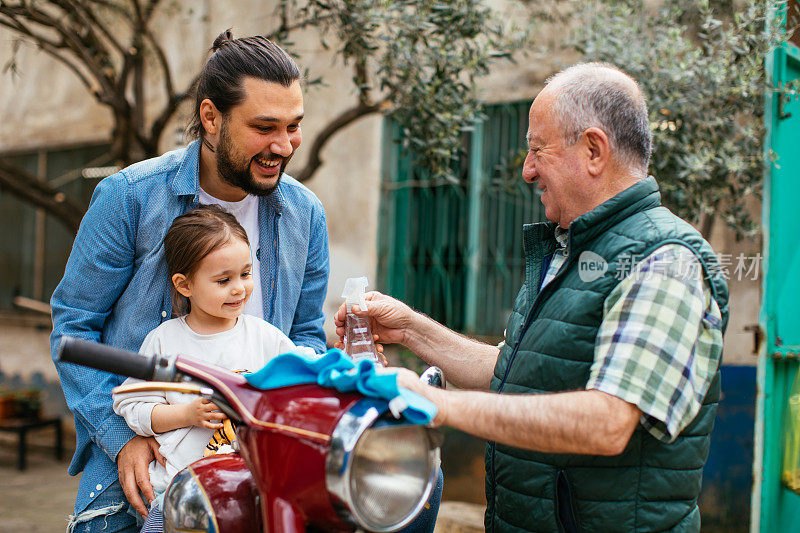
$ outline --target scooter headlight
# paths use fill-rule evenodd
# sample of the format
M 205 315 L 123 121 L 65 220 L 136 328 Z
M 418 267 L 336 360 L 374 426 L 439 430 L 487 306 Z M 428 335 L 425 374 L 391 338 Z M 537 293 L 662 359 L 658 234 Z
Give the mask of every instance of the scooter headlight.
M 341 418 L 333 434 L 327 464 L 326 482 L 329 490 L 351 519 L 366 529 L 379 532 L 390 531 L 402 528 L 415 518 L 430 495 L 438 467 L 438 454 L 427 428 L 395 421 L 378 419 L 381 412 L 376 402 L 366 399 L 359 402 Z
M 216 533 L 218 530 L 213 510 L 205 491 L 190 468 L 186 468 L 175 475 L 165 494 L 163 511 L 164 517 L 164 528 L 167 533 L 187 533 L 191 532 Z

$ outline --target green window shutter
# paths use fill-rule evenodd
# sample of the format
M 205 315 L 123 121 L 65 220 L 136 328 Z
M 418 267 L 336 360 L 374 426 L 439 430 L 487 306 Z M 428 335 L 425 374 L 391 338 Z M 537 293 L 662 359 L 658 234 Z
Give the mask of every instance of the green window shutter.
M 0 308 L 8 309 L 13 307 L 13 298 L 19 295 L 48 301 L 61 278 L 71 249 L 74 235 L 52 216 L 39 216 L 36 208 L 19 200 L 7 193 L 0 192 L 0 275 L 3 281 L 0 285 Z M 86 207 L 99 180 L 80 178 L 80 170 L 87 165 L 104 165 L 108 160 L 108 144 L 52 149 L 47 149 L 3 155 L 5 159 L 35 175 L 43 170 L 45 179 L 60 184 L 57 188 Z M 37 259 L 37 248 L 43 251 Z
M 11 309 L 13 297 L 21 294 L 30 296 L 33 286 L 33 272 L 34 250 L 33 241 L 35 233 L 36 210 L 20 201 L 7 192 L 0 191 L 0 281 L 0 308 Z M 37 173 L 37 154 L 24 154 L 9 158 L 11 162 L 29 172 Z
M 378 285 L 381 289 L 454 329 L 477 335 L 498 336 L 502 333 L 515 296 L 523 280 L 524 270 L 521 229 L 523 224 L 543 220 L 543 211 L 535 187 L 523 182 L 521 176 L 529 102 L 485 106 L 485 118 L 464 135 L 464 151 L 454 165 L 455 181 L 432 180 L 414 164 L 414 155 L 403 148 L 400 127 L 389 119 L 384 127 L 383 168 L 379 238 Z

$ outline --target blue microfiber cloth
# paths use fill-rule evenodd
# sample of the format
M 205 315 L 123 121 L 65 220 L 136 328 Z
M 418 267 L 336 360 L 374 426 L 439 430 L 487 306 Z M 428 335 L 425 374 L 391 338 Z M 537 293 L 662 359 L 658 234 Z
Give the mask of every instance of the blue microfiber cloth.
M 355 364 L 350 357 L 338 349 L 331 349 L 319 358 L 313 359 L 303 355 L 292 353 L 283 354 L 271 359 L 260 371 L 243 375 L 252 386 L 261 389 L 271 389 L 293 385 L 313 383 L 326 387 L 334 388 L 341 392 L 351 392 L 356 391 L 368 397 L 383 399 L 389 403 L 389 408 L 396 417 L 401 415 L 413 424 L 428 424 L 437 414 L 437 406 L 425 398 L 407 389 L 398 387 L 396 372 L 376 365 L 371 361 L 364 359 Z

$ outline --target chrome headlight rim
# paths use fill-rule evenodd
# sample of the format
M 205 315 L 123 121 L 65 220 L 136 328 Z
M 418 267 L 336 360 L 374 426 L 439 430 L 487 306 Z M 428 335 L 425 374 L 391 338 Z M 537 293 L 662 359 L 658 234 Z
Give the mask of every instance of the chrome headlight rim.
M 176 474 L 168 486 L 164 496 L 162 512 L 164 516 L 164 529 L 166 533 L 188 532 L 192 531 L 214 533 L 219 532 L 219 527 L 214 510 L 205 488 L 190 465 Z M 172 524 L 172 513 L 179 513 L 181 519 L 190 507 L 187 498 L 198 497 L 202 498 L 202 504 L 208 519 L 205 523 L 198 523 L 193 526 L 185 524 Z M 191 493 L 186 489 L 196 489 L 197 493 Z M 194 517 L 195 521 L 200 517 Z
M 387 525 L 375 523 L 372 518 L 363 514 L 355 503 L 350 484 L 353 454 L 360 439 L 368 429 L 390 426 L 409 426 L 422 427 L 399 420 L 383 420 L 379 418 L 389 409 L 385 401 L 369 398 L 363 398 L 354 404 L 348 411 L 343 414 L 332 434 L 328 456 L 326 460 L 326 486 L 331 496 L 335 507 L 346 520 L 372 531 L 379 533 L 395 531 L 404 527 L 414 520 L 427 502 L 434 488 L 438 472 L 438 449 L 434 444 L 430 435 L 426 434 L 429 445 L 427 457 L 431 471 L 424 490 L 412 512 L 399 522 Z

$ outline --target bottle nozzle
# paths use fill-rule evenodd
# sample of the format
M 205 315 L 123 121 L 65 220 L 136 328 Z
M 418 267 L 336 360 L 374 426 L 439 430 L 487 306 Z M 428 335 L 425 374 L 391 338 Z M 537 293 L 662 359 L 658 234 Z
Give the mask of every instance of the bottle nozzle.
M 367 303 L 365 297 L 365 292 L 368 285 L 368 281 L 367 277 L 360 277 L 358 278 L 348 278 L 345 283 L 344 289 L 342 295 L 346 300 L 347 311 L 350 312 L 352 303 L 358 303 L 363 311 L 367 309 Z

